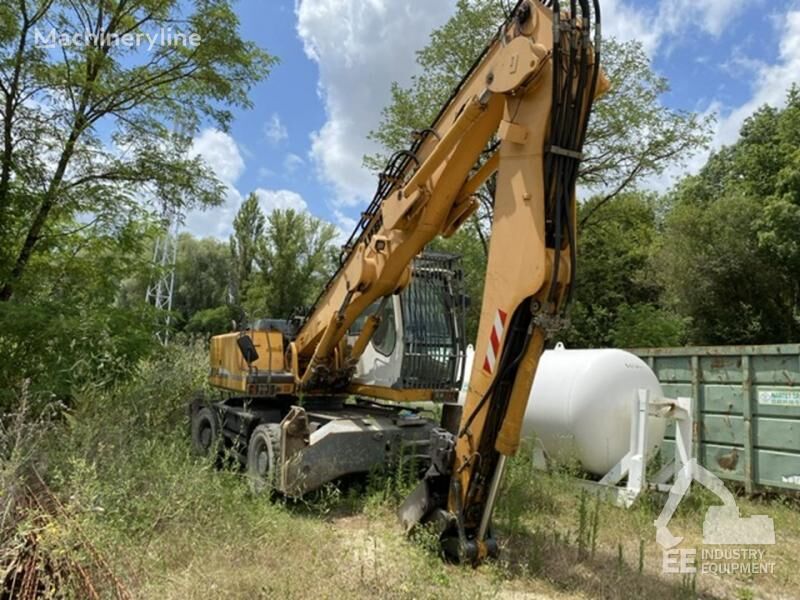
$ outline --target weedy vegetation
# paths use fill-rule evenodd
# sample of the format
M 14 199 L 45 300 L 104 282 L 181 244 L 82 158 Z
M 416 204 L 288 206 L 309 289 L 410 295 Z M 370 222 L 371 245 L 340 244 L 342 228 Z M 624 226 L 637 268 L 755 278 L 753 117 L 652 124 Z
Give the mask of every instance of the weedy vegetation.
M 771 589 L 780 594 L 795 584 L 796 557 L 777 555 L 776 577 L 762 580 L 663 577 L 652 524 L 660 509 L 660 499 L 647 497 L 627 512 L 609 505 L 574 485 L 575 467 L 548 473 L 533 470 L 531 452 L 523 451 L 511 463 L 495 515 L 495 529 L 501 543 L 501 558 L 478 569 L 446 564 L 439 559 L 437 532 L 422 526 L 406 538 L 396 521 L 395 509 L 416 482 L 417 465 L 407 459 L 388 471 L 328 486 L 301 501 L 253 495 L 244 474 L 227 463 L 221 467 L 190 453 L 185 401 L 204 383 L 205 353 L 201 346 L 173 346 L 163 356 L 141 362 L 130 380 L 105 389 L 88 386 L 76 394 L 71 405 L 34 415 L 25 389 L 20 389 L 20 410 L 3 418 L 0 433 L 0 573 L 4 594 L 18 597 L 145 598 L 340 598 L 363 597 L 416 598 L 494 598 L 530 593 L 553 597 L 651 598 L 746 597 L 749 589 Z M 711 500 L 699 489 L 681 508 L 674 525 L 693 541 L 701 535 L 702 515 Z M 796 524 L 786 529 L 795 508 L 785 502 L 743 501 L 744 512 L 773 514 L 781 536 L 800 537 Z

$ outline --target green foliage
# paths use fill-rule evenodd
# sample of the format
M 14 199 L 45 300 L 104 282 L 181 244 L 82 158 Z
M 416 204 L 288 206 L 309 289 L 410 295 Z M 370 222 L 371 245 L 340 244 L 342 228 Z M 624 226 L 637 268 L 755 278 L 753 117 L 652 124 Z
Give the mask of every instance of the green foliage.
M 206 338 L 231 331 L 232 327 L 232 322 L 236 321 L 238 316 L 238 309 L 229 305 L 225 305 L 208 309 L 204 309 L 194 313 L 186 324 L 184 331 L 189 334 L 196 334 L 201 335 Z
M 286 318 L 298 307 L 307 306 L 314 300 L 333 271 L 335 256 L 335 239 L 337 234 L 334 226 L 318 219 L 307 213 L 288 210 L 274 210 L 267 218 L 264 236 L 259 241 L 255 259 L 258 270 L 253 275 L 252 286 L 245 305 L 247 315 L 252 318 Z
M 15 403 L 15 391 L 28 379 L 31 394 L 38 405 L 56 398 L 67 399 L 72 389 L 92 382 L 96 385 L 104 385 L 126 376 L 127 370 L 153 348 L 152 316 L 143 295 L 126 307 L 118 303 L 119 281 L 133 274 L 146 272 L 150 262 L 142 258 L 148 227 L 134 222 L 101 235 L 99 231 L 84 231 L 73 236 L 50 240 L 48 260 L 38 256 L 30 266 L 37 278 L 27 280 L 13 299 L 0 303 L 0 384 L 0 409 Z
M 540 591 L 554 595 L 565 590 L 591 597 L 629 597 L 666 598 L 676 598 L 677 582 L 655 577 L 651 567 L 661 563 L 661 549 L 654 543 L 652 523 L 661 505 L 645 513 L 584 500 L 583 527 L 575 483 L 565 475 L 533 471 L 527 451 L 510 460 L 495 514 L 496 533 L 502 544 L 500 561 L 487 563 L 477 570 L 447 566 L 438 559 L 438 533 L 431 527 L 418 529 L 409 541 L 398 530 L 394 509 L 399 495 L 411 483 L 403 469 L 394 469 L 385 477 L 372 477 L 366 502 L 330 485 L 313 502 L 269 501 L 251 494 L 242 472 L 216 469 L 209 460 L 195 458 L 190 454 L 185 402 L 204 381 L 205 347 L 172 345 L 168 351 L 137 364 L 130 380 L 103 388 L 89 386 L 76 395 L 72 408 L 51 420 L 9 425 L 12 419 L 0 419 L 0 505 L 25 488 L 14 465 L 33 464 L 65 510 L 54 515 L 32 508 L 28 520 L 0 523 L 11 527 L 10 545 L 0 546 L 0 565 L 29 533 L 35 532 L 42 564 L 59 564 L 62 558 L 88 572 L 100 597 L 116 596 L 110 570 L 132 597 L 331 597 L 491 597 L 505 592 Z M 702 516 L 715 497 L 703 488 L 695 488 L 678 510 L 676 527 L 691 540 L 702 536 Z M 791 525 L 796 519 L 791 507 L 739 501 L 746 513 L 769 514 Z M 792 588 L 793 581 L 769 579 L 780 593 Z M 793 566 L 790 543 L 777 559 Z M 21 452 L 8 451 L 7 442 L 22 439 Z M 100 556 L 107 566 L 99 570 L 93 557 Z M 575 569 L 578 551 L 586 559 Z M 623 545 L 632 565 L 623 561 Z
M 191 459 L 185 433 L 188 429 L 185 416 L 187 400 L 197 388 L 202 386 L 206 371 L 205 348 L 171 346 L 168 352 L 136 366 L 129 382 L 104 389 L 87 389 L 78 394 L 67 419 L 67 427 L 59 431 L 51 452 L 55 489 L 79 490 L 71 499 L 78 514 L 100 510 L 117 532 L 129 535 L 146 535 L 157 515 L 186 510 L 182 500 L 177 503 L 171 486 Z M 147 464 L 149 473 L 140 472 L 142 464 Z
M 112 222 L 141 209 L 143 198 L 158 198 L 160 206 L 147 206 L 151 211 L 213 205 L 224 199 L 224 188 L 199 157 L 189 158 L 187 149 L 203 118 L 224 129 L 230 123 L 232 107 L 249 107 L 249 87 L 266 77 L 275 59 L 240 37 L 238 20 L 228 0 L 208 0 L 185 5 L 177 0 L 110 2 L 93 1 L 77 3 L 49 2 L 23 4 L 5 17 L 0 43 L 0 103 L 5 106 L 3 140 L 0 150 L 0 233 L 4 241 L 0 255 L 0 300 L 6 300 L 16 293 L 37 254 L 48 258 L 48 239 L 69 235 L 77 214 Z M 165 44 L 134 51 L 124 44 L 74 44 L 52 53 L 35 43 L 35 34 L 50 25 L 63 32 L 84 32 L 88 22 L 105 36 L 158 34 L 162 29 L 197 34 L 198 44 Z M 124 151 L 110 152 L 111 145 Z
M 86 390 L 77 396 L 73 408 L 60 424 L 53 426 L 45 447 L 49 465 L 45 474 L 51 490 L 62 500 L 68 519 L 52 521 L 41 533 L 41 551 L 84 560 L 86 538 L 125 583 L 139 588 L 136 597 L 186 597 L 181 591 L 164 592 L 165 586 L 179 589 L 186 583 L 164 581 L 163 574 L 193 569 L 194 557 L 205 556 L 214 564 L 218 552 L 234 552 L 238 564 L 255 559 L 262 574 L 264 567 L 277 571 L 287 568 L 286 554 L 304 554 L 303 567 L 319 562 L 316 551 L 303 551 L 309 538 L 326 547 L 333 537 L 313 523 L 293 518 L 280 503 L 273 504 L 251 494 L 238 471 L 218 471 L 209 463 L 192 456 L 187 435 L 186 402 L 206 376 L 205 348 L 173 346 L 161 357 L 140 363 L 129 382 L 103 390 Z M 260 586 L 218 571 L 213 584 L 229 588 L 234 596 L 245 585 Z M 112 581 L 102 574 L 93 578 L 101 596 L 113 595 Z M 290 582 L 268 578 L 279 594 L 295 594 Z M 281 549 L 251 558 L 264 547 Z M 194 574 L 190 588 L 196 586 Z
M 160 227 L 157 221 L 177 210 L 220 204 L 226 190 L 200 159 L 186 152 L 201 122 L 226 129 L 234 107 L 249 107 L 249 87 L 266 77 L 275 59 L 240 37 L 238 20 L 228 0 L 192 2 L 139 0 L 29 3 L 0 9 L 0 105 L 5 106 L 0 139 L 0 350 L 0 408 L 15 402 L 13 391 L 29 378 L 31 395 L 39 400 L 66 399 L 85 384 L 107 385 L 127 376 L 133 364 L 153 349 L 152 331 L 155 318 L 143 304 L 145 287 L 152 276 L 149 245 Z M 214 243 L 184 239 L 177 276 L 186 285 L 176 295 L 181 320 L 187 320 L 191 313 L 226 302 L 227 271 L 214 268 Z M 200 36 L 197 45 L 166 44 L 134 50 L 123 44 L 72 44 L 51 52 L 36 43 L 36 35 L 50 31 L 84 33 L 89 22 L 106 36 L 156 34 L 163 29 Z M 181 270 L 188 265 L 192 271 L 190 278 Z
M 228 243 L 211 238 L 198 239 L 187 233 L 180 235 L 175 274 L 175 287 L 173 305 L 173 329 L 206 337 L 232 330 L 232 322 L 242 323 L 264 317 L 285 318 L 297 307 L 306 306 L 314 300 L 333 270 L 336 230 L 332 225 L 303 212 L 275 210 L 266 218 L 258 205 L 256 196 L 252 195 L 243 204 L 234 221 L 234 234 Z M 150 269 L 124 280 L 121 298 L 122 305 L 129 308 L 140 302 L 154 274 L 152 264 Z M 149 247 L 141 257 L 153 255 Z
M 179 324 L 190 322 L 198 312 L 214 309 L 227 306 L 229 298 L 229 283 L 231 276 L 228 244 L 211 238 L 197 239 L 188 234 L 182 234 L 179 239 L 178 253 L 175 271 L 175 285 L 173 307 L 179 318 Z M 226 329 L 230 329 L 230 318 Z
M 639 193 L 621 194 L 614 202 L 597 207 L 605 201 L 603 197 L 595 197 L 580 207 L 579 218 L 586 214 L 593 214 L 593 219 L 581 232 L 578 245 L 578 268 L 575 303 L 571 315 L 572 326 L 566 340 L 568 345 L 576 347 L 642 347 L 679 345 L 684 337 L 682 319 L 660 306 L 662 290 L 657 281 L 652 264 L 652 252 L 658 236 L 657 221 L 657 199 L 650 195 Z
M 744 123 L 739 141 L 713 155 L 700 173 L 683 181 L 674 193 L 673 207 L 667 219 L 662 248 L 658 256 L 658 268 L 676 309 L 691 319 L 691 342 L 702 344 L 785 343 L 800 340 L 800 286 L 797 226 L 800 222 L 800 177 L 798 173 L 797 141 L 800 137 L 800 94 L 795 87 L 788 93 L 786 109 L 763 107 Z
M 168 352 L 138 364 L 130 381 L 101 390 L 93 387 L 77 395 L 72 409 L 42 431 L 38 467 L 50 489 L 64 506 L 63 518 L 34 512 L 38 525 L 36 529 L 40 557 L 67 557 L 88 572 L 100 597 L 115 596 L 114 581 L 92 562 L 99 555 L 132 597 L 305 597 L 311 594 L 322 597 L 341 598 L 374 596 L 421 597 L 462 597 L 477 584 L 466 579 L 450 583 L 446 567 L 425 548 L 409 543 L 396 531 L 394 513 L 377 506 L 373 517 L 357 516 L 352 529 L 335 525 L 347 500 L 335 486 L 327 487 L 310 506 L 286 500 L 271 502 L 250 493 L 243 474 L 234 470 L 217 470 L 209 461 L 191 456 L 184 404 L 205 378 L 205 347 L 170 346 Z M 19 522 L 16 536 L 23 539 L 30 524 Z M 0 477 L 7 475 L 5 455 L 0 453 Z M 418 541 L 431 547 L 436 541 L 432 535 Z M 6 546 L 1 546 L 0 562 L 5 568 Z M 0 428 L 0 450 L 4 450 L 5 431 Z M 362 531 L 360 521 L 370 522 L 370 530 Z M 0 502 L 11 488 L 3 488 Z
M 179 235 L 175 270 L 171 328 L 176 331 L 208 336 L 230 330 L 232 321 L 241 319 L 240 309 L 228 301 L 232 276 L 228 242 L 221 242 L 213 238 L 196 238 L 187 232 Z M 152 264 L 154 239 L 141 253 L 141 260 L 148 267 L 129 275 L 120 282 L 119 306 L 131 310 L 143 302 L 148 286 L 159 274 L 160 266 Z
M 686 336 L 686 324 L 685 320 L 665 309 L 648 304 L 639 304 L 634 306 L 623 305 L 618 308 L 616 321 L 612 332 L 612 348 L 673 347 L 682 345 Z
M 241 305 L 245 303 L 251 280 L 259 245 L 264 234 L 266 219 L 258 204 L 258 197 L 252 192 L 240 208 L 233 223 L 234 231 L 229 243 L 232 263 L 231 270 L 231 286 L 233 302 Z
M 764 210 L 762 203 L 757 199 L 738 194 L 731 194 L 719 197 L 706 206 L 683 202 L 677 205 L 669 216 L 662 250 L 659 257 L 663 277 L 674 298 L 677 309 L 691 318 L 690 335 L 692 342 L 700 344 L 729 344 L 787 342 L 792 340 L 796 326 L 791 303 L 780 291 L 785 287 L 778 264 L 774 263 L 758 246 L 755 224 Z
M 661 97 L 670 90 L 668 81 L 655 73 L 649 59 L 638 42 L 620 42 L 612 38 L 603 40 L 602 54 L 603 68 L 611 84 L 610 90 L 596 102 L 589 126 L 584 152 L 586 157 L 581 166 L 579 183 L 603 197 L 599 201 L 595 199 L 594 210 L 583 211 L 579 220 L 582 226 L 586 226 L 600 207 L 627 191 L 636 189 L 639 184 L 663 173 L 666 168 L 682 166 L 696 152 L 706 146 L 709 140 L 710 119 L 703 120 L 695 113 L 670 109 L 661 103 Z

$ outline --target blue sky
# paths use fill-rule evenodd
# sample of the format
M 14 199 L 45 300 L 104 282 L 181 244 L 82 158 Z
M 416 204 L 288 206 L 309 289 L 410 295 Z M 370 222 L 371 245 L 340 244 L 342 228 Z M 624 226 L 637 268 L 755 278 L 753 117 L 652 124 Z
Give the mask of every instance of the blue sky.
M 227 237 L 242 198 L 256 190 L 265 211 L 288 207 L 307 210 L 348 232 L 373 192 L 374 178 L 361 167 L 361 156 L 376 149 L 365 137 L 379 122 L 381 109 L 388 101 L 391 81 L 407 82 L 416 70 L 413 51 L 424 46 L 432 29 L 443 24 L 453 12 L 455 0 L 240 0 L 237 5 L 243 35 L 281 59 L 269 78 L 252 90 L 253 110 L 239 111 L 229 133 L 205 128 L 195 140 L 195 148 L 229 187 L 228 201 L 223 207 L 186 216 L 186 229 L 199 236 Z M 672 89 L 661 101 L 669 107 L 716 115 L 713 147 L 734 141 L 743 119 L 763 103 L 780 104 L 790 84 L 800 80 L 800 0 L 602 0 L 605 35 L 641 41 L 652 60 L 656 71 L 669 79 Z M 647 184 L 651 188 L 665 190 L 677 175 L 698 170 L 708 154 L 702 154 Z

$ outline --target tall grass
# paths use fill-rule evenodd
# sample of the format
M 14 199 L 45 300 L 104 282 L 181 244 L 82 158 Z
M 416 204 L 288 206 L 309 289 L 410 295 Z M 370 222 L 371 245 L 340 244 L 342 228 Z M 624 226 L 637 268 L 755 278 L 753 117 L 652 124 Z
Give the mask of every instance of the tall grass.
M 331 485 L 301 502 L 254 497 L 239 470 L 220 468 L 191 454 L 185 403 L 205 383 L 206 348 L 174 346 L 160 356 L 141 363 L 124 384 L 75 391 L 73 405 L 36 420 L 27 411 L 4 417 L 0 431 L 0 533 L 0 580 L 7 565 L 19 564 L 35 550 L 43 574 L 37 585 L 77 597 L 210 598 L 383 598 L 473 598 L 521 593 L 612 598 L 649 598 L 696 597 L 702 581 L 666 581 L 658 576 L 653 524 L 661 504 L 646 498 L 629 512 L 611 507 L 575 488 L 570 469 L 550 473 L 534 472 L 527 450 L 510 462 L 494 517 L 494 531 L 501 544 L 501 559 L 478 570 L 448 566 L 439 561 L 437 532 L 421 527 L 408 541 L 396 523 L 395 508 L 416 483 L 418 465 L 403 456 L 391 469 L 345 485 Z M 700 490 L 680 507 L 679 526 L 694 522 L 698 530 L 710 499 Z M 783 508 L 786 522 L 793 513 Z
M 75 392 L 73 405 L 43 428 L 20 417 L 25 442 L 3 452 L 2 470 L 4 497 L 24 481 L 25 465 L 35 464 L 44 486 L 35 491 L 39 498 L 50 498 L 41 507 L 31 506 L 11 524 L 4 548 L 17 559 L 31 548 L 15 543 L 35 529 L 35 548 L 49 570 L 65 570 L 57 557 L 67 557 L 77 572 L 85 572 L 88 579 L 62 576 L 56 587 L 75 597 L 227 598 L 232 597 L 294 598 L 317 597 L 420 597 L 419 589 L 432 596 L 442 595 L 448 586 L 464 597 L 466 588 L 448 580 L 445 566 L 420 545 L 408 542 L 394 528 L 393 508 L 410 488 L 416 467 L 410 460 L 398 461 L 392 472 L 374 475 L 354 493 L 330 485 L 305 502 L 269 501 L 252 493 L 238 469 L 220 470 L 207 460 L 195 457 L 190 450 L 186 402 L 204 382 L 207 360 L 204 347 L 173 347 L 162 356 L 142 362 L 126 383 L 105 389 L 91 387 Z M 329 521 L 334 512 L 338 518 L 359 520 L 351 534 Z

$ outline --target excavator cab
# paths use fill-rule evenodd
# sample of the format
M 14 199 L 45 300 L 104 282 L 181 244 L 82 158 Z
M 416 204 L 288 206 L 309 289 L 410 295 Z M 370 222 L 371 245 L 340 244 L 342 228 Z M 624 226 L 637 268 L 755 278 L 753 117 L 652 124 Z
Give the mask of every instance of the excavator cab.
M 410 389 L 453 390 L 460 388 L 464 375 L 466 343 L 464 321 L 467 299 L 463 291 L 463 274 L 458 255 L 426 253 L 414 260 L 411 284 L 386 302 L 377 301 L 354 324 L 348 332 L 348 343 L 353 344 L 362 330 L 367 317 L 380 311 L 380 324 L 358 362 L 353 380 L 357 384 L 385 387 L 399 390 Z

